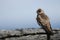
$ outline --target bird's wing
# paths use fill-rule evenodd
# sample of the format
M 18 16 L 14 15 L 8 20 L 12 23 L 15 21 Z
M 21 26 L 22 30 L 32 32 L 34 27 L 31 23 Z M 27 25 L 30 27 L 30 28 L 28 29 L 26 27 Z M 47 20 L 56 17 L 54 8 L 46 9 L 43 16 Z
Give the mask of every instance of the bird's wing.
M 51 25 L 50 22 L 47 22 L 45 26 L 48 32 L 49 30 L 49 32 L 52 31 Z
M 52 30 L 51 25 L 49 20 L 45 20 L 42 22 L 41 23 L 46 31 L 51 32 Z
M 51 25 L 48 17 L 46 15 L 45 18 L 47 19 L 45 19 L 40 16 L 38 16 L 37 19 L 38 24 L 40 24 L 46 31 L 50 32 L 52 29 L 51 30 Z

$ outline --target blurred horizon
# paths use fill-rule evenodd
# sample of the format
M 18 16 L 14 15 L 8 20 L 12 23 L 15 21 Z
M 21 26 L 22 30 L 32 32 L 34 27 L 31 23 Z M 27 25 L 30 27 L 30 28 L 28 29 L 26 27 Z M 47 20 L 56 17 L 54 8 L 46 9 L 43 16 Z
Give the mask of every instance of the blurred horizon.
M 37 24 L 36 19 L 36 10 L 40 8 L 44 10 L 46 15 L 50 18 L 51 27 L 54 28 L 60 28 L 60 13 L 59 15 L 60 11 L 60 0 L 0 0 L 0 29 L 17 29 L 21 28 L 19 29 L 24 28 L 39 28 L 41 27 Z

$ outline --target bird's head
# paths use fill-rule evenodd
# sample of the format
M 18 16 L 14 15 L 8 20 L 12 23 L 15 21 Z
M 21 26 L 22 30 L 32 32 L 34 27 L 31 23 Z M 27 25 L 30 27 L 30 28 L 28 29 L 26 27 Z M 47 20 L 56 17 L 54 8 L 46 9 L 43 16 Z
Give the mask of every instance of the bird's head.
M 41 9 L 38 9 L 37 12 L 37 14 L 41 14 L 45 12 Z

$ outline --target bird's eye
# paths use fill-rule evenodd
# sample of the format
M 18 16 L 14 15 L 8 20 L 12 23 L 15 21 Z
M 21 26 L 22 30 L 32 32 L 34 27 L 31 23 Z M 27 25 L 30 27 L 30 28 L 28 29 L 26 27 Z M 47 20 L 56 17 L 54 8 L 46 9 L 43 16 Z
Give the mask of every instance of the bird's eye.
M 38 12 L 41 12 L 39 9 Z

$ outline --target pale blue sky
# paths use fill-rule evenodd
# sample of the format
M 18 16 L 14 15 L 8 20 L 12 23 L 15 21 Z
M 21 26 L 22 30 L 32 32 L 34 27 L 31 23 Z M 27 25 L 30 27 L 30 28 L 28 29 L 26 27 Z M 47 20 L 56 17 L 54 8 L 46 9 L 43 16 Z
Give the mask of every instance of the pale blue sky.
M 60 28 L 60 0 L 0 0 L 0 29 L 10 29 L 23 28 L 39 28 L 39 27 L 37 23 L 35 17 L 36 19 L 36 11 L 38 8 L 42 8 L 45 12 L 47 16 L 48 15 L 50 19 L 51 24 L 53 28 Z

